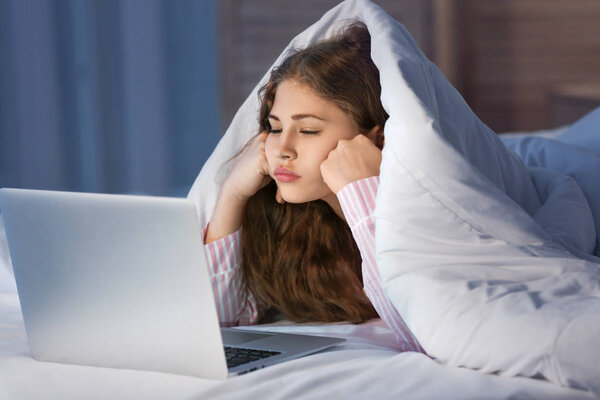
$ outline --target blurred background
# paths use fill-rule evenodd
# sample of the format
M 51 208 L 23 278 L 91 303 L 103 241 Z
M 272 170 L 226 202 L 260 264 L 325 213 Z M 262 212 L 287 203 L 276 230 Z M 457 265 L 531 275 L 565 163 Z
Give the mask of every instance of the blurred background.
M 288 42 L 337 3 L 333 0 L 0 0 L 0 186 L 61 190 L 184 196 L 236 111 Z M 566 125 L 600 104 L 600 0 L 374 0 L 408 28 L 428 57 L 439 66 L 480 118 L 496 132 L 541 130 Z

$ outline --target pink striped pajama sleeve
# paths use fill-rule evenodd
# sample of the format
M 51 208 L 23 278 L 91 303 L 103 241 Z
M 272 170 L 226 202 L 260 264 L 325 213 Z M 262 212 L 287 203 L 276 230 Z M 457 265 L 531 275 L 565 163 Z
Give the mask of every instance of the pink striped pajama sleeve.
M 205 245 L 205 251 L 209 266 L 209 270 L 218 316 L 221 326 L 232 326 L 257 324 L 259 317 L 259 306 L 254 296 L 245 286 L 242 278 L 241 263 L 241 231 L 238 231 L 228 236 Z
M 373 215 L 376 196 L 379 184 L 379 177 L 375 176 L 353 182 L 345 186 L 337 195 L 344 213 L 360 252 L 363 261 L 362 268 L 363 281 L 366 295 L 372 303 L 379 315 L 395 333 L 402 351 L 410 351 L 425 352 L 422 348 L 395 308 L 386 296 L 381 285 L 381 280 L 375 257 L 375 219 Z

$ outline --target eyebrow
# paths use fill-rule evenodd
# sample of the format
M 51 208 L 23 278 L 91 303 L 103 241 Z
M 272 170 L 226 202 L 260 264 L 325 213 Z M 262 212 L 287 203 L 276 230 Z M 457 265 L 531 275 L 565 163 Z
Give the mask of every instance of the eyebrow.
M 298 120 L 306 118 L 314 118 L 323 121 L 327 121 L 326 119 L 312 114 L 296 114 L 291 116 L 292 120 Z M 267 117 L 270 119 L 277 120 L 275 121 L 280 121 L 280 119 L 276 116 L 272 114 L 271 114 Z

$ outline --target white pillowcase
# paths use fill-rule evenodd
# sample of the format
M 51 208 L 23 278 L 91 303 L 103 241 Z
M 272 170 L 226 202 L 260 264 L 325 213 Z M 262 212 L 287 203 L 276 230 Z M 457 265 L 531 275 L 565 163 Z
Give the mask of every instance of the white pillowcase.
M 600 106 L 598 107 L 581 118 L 573 124 L 561 135 L 557 139 L 564 142 L 576 145 L 593 150 L 600 154 Z
M 547 231 L 560 229 L 559 235 L 563 237 L 572 246 L 585 253 L 590 253 L 600 256 L 600 206 L 600 153 L 587 148 L 553 139 L 537 137 L 505 138 L 501 137 L 502 142 L 519 155 L 526 165 L 530 167 L 542 167 L 561 172 L 575 180 L 580 187 L 587 200 L 593 219 L 583 213 L 587 217 L 583 220 L 567 216 L 568 212 L 567 205 L 562 208 L 562 212 L 549 215 L 548 224 L 554 224 L 555 228 L 547 228 L 542 221 L 536 218 Z M 571 193 L 570 200 L 572 201 L 575 194 Z M 597 141 L 600 146 L 600 133 Z M 575 206 L 571 205 L 571 209 Z

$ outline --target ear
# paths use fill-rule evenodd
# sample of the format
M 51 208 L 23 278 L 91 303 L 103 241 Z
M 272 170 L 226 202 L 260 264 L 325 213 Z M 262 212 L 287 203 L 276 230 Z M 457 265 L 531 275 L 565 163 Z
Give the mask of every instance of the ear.
M 385 139 L 384 137 L 384 133 L 383 128 L 379 125 L 377 125 L 371 129 L 366 135 L 375 145 L 378 149 L 383 149 Z

